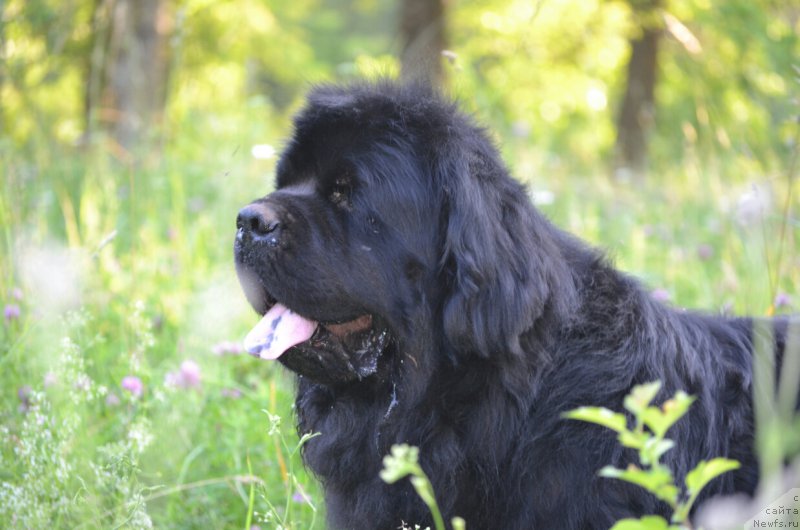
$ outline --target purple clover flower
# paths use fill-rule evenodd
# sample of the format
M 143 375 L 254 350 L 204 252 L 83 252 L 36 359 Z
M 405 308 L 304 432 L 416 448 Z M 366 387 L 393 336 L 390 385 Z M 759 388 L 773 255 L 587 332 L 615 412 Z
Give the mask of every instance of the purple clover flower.
M 181 365 L 180 370 L 180 374 L 185 386 L 188 387 L 198 387 L 201 383 L 201 370 L 199 365 L 194 360 L 186 360 Z
M 20 412 L 24 413 L 28 411 L 30 407 L 31 403 L 31 399 L 32 389 L 29 385 L 23 385 L 22 387 L 18 388 L 17 395 L 20 401 L 19 410 Z
M 16 304 L 7 304 L 4 309 L 4 316 L 6 321 L 10 321 L 18 319 L 21 315 L 21 311 L 20 307 Z
M 305 503 L 306 501 L 305 497 L 299 492 L 297 492 L 293 494 L 292 499 L 294 502 L 299 503 Z
M 140 378 L 135 376 L 127 376 L 122 379 L 121 387 L 135 397 L 140 397 L 143 393 L 144 387 L 142 382 Z
M 701 244 L 697 246 L 696 252 L 699 259 L 703 261 L 708 261 L 713 257 L 714 251 L 713 246 L 706 244 Z
M 43 384 L 44 388 L 50 387 L 58 383 L 58 377 L 55 373 L 51 372 L 47 372 L 43 378 Z
M 170 372 L 165 375 L 165 385 L 186 389 L 191 388 L 199 388 L 202 380 L 200 366 L 194 360 L 186 360 L 181 364 L 180 369 L 176 372 Z
M 784 308 L 788 308 L 792 306 L 792 299 L 790 295 L 784 292 L 779 292 L 776 296 L 774 300 L 773 304 L 776 309 Z
M 307 493 L 301 488 L 292 495 L 292 500 L 296 503 L 305 504 L 309 504 L 310 500 Z
M 220 392 L 222 397 L 230 399 L 239 399 L 242 395 L 241 391 L 235 388 L 223 388 Z
M 223 341 L 216 344 L 212 347 L 212 352 L 216 355 L 237 355 L 243 353 L 243 347 L 241 343 L 232 341 Z

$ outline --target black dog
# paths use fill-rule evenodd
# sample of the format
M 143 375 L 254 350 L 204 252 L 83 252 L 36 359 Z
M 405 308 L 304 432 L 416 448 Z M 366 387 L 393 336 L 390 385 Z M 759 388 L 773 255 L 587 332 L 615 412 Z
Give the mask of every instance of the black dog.
M 385 83 L 344 87 L 326 86 L 314 90 L 296 120 L 294 134 L 277 165 L 277 191 L 245 207 L 239 214 L 235 250 L 237 271 L 249 301 L 264 317 L 245 341 L 252 354 L 279 360 L 298 375 L 297 413 L 300 431 L 322 433 L 305 445 L 304 460 L 324 484 L 330 526 L 339 529 L 396 529 L 404 522 L 431 525 L 430 515 L 407 482 L 387 486 L 379 477 L 383 457 L 396 442 L 417 445 L 445 517 L 463 516 L 469 529 L 606 529 L 622 517 L 668 513 L 668 507 L 638 487 L 596 475 L 606 463 L 625 468 L 636 456 L 621 449 L 611 430 L 562 418 L 561 413 L 585 404 L 621 410 L 623 398 L 637 383 L 662 380 L 661 400 L 681 389 L 698 397 L 690 412 L 668 434 L 678 445 L 666 458 L 679 481 L 701 459 L 723 456 L 741 461 L 741 469 L 714 480 L 702 495 L 754 491 L 758 478 L 753 449 L 752 362 L 753 333 L 750 319 L 727 319 L 671 310 L 651 298 L 635 280 L 615 270 L 600 253 L 550 224 L 528 201 L 526 191 L 510 177 L 486 134 L 452 105 L 426 90 Z M 780 357 L 786 334 L 786 322 L 776 323 L 775 342 Z

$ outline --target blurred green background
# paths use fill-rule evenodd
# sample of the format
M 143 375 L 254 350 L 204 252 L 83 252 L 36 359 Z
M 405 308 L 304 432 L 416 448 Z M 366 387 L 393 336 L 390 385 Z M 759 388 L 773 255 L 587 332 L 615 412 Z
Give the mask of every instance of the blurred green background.
M 323 528 L 324 508 L 318 486 L 300 467 L 292 415 L 292 379 L 279 367 L 241 355 L 240 339 L 257 320 L 238 289 L 231 258 L 235 215 L 242 205 L 270 191 L 275 160 L 305 91 L 315 83 L 381 76 L 425 79 L 438 85 L 489 127 L 514 175 L 528 186 L 532 199 L 556 224 L 605 249 L 621 268 L 642 278 L 654 295 L 679 307 L 762 315 L 797 312 L 800 280 L 800 194 L 797 190 L 800 3 L 796 0 L 598 0 L 482 1 L 273 0 L 0 0 L 0 227 L 0 302 L 4 307 L 0 343 L 0 527 L 19 528 Z

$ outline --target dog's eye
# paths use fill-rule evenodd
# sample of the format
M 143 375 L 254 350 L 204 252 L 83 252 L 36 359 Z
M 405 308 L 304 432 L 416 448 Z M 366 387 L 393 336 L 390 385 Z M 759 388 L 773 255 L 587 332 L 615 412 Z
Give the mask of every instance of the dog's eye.
M 329 199 L 334 205 L 346 208 L 350 208 L 350 203 L 352 188 L 350 180 L 346 178 L 337 178 L 334 182 L 329 192 Z

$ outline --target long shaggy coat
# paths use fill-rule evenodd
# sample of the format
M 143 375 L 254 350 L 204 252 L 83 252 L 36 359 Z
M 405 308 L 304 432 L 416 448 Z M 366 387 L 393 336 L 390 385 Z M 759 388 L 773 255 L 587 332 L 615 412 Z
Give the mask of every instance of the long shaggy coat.
M 383 458 L 397 442 L 416 445 L 445 517 L 462 516 L 470 529 L 606 529 L 622 517 L 669 513 L 668 507 L 643 489 L 596 475 L 605 464 L 624 467 L 637 461 L 634 453 L 620 447 L 613 432 L 591 424 L 563 419 L 563 412 L 587 404 L 623 411 L 623 397 L 637 384 L 661 379 L 663 386 L 656 403 L 681 389 L 698 397 L 688 414 L 668 434 L 678 447 L 665 456 L 679 482 L 700 460 L 721 456 L 739 460 L 741 468 L 714 480 L 701 496 L 754 491 L 759 477 L 753 447 L 752 321 L 747 318 L 725 318 L 672 309 L 653 299 L 638 281 L 616 270 L 599 252 L 554 226 L 530 204 L 525 188 L 512 179 L 486 133 L 449 102 L 427 90 L 387 83 L 316 87 L 294 122 L 294 133 L 279 160 L 276 191 L 240 211 L 235 249 L 237 269 L 249 301 L 265 319 L 250 336 L 251 353 L 282 362 L 298 375 L 296 408 L 299 432 L 321 432 L 304 447 L 303 460 L 324 485 L 329 526 L 336 529 L 395 529 L 404 524 L 432 525 L 431 517 L 406 480 L 390 486 L 378 478 Z M 779 360 L 784 346 L 786 321 L 773 325 Z

